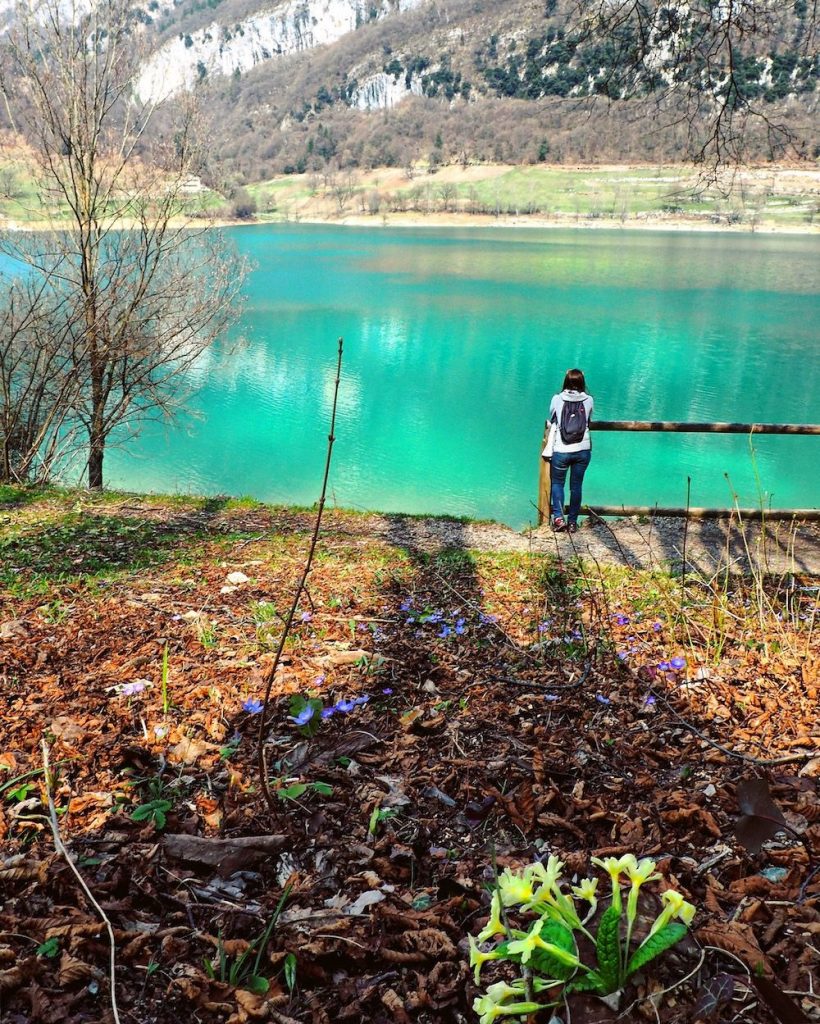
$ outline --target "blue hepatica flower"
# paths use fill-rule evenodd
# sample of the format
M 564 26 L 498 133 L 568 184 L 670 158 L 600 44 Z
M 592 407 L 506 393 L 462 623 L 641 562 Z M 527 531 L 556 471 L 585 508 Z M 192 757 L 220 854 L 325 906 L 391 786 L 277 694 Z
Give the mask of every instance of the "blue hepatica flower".
M 400 605 L 400 610 L 405 612 L 410 611 L 413 605 L 413 601 L 412 597 L 408 597 L 403 600 Z
M 342 713 L 348 713 L 353 710 L 356 705 L 352 700 L 340 699 L 334 706 L 335 711 Z
M 549 621 L 544 621 L 539 623 L 537 629 L 539 633 L 543 634 L 548 630 L 549 626 Z
M 671 659 L 669 664 L 673 670 L 678 671 L 683 670 L 686 666 L 686 659 L 680 656 Z
M 389 696 L 393 694 L 393 689 L 389 687 L 386 687 L 382 689 L 382 694 Z
M 630 621 L 628 617 L 624 615 L 620 614 L 615 617 L 616 624 L 620 626 L 628 625 Z
M 497 616 L 493 615 L 487 615 L 481 612 L 479 616 L 479 621 L 483 624 L 493 624 L 497 622 Z
M 611 703 L 610 699 L 600 693 L 596 695 L 596 701 L 604 705 L 610 705 Z
M 661 631 L 663 627 L 662 623 L 659 621 L 655 621 L 652 627 L 653 631 L 657 633 Z
M 304 611 L 301 615 L 301 621 L 305 623 L 312 621 L 312 616 L 310 612 Z
M 146 683 L 141 681 L 135 681 L 129 683 L 123 684 L 120 691 L 123 696 L 133 696 L 143 691 L 146 687 Z
M 666 661 L 662 661 L 657 666 L 658 670 L 662 672 L 668 672 L 672 670 L 671 662 Z
M 408 617 L 406 620 L 406 625 L 408 625 L 415 624 L 416 620 L 415 617 Z
M 317 676 L 314 682 L 315 685 L 320 686 L 326 681 L 326 677 L 323 673 L 322 675 Z
M 363 694 L 353 700 L 354 706 L 361 706 L 369 702 L 370 698 L 370 694 Z
M 261 713 L 263 709 L 263 703 L 257 699 L 253 698 L 247 698 L 242 706 L 244 711 L 253 715 Z
M 650 706 L 654 705 L 656 702 L 656 698 L 652 693 L 646 696 L 644 703 L 645 705 Z
M 446 624 L 442 624 L 441 628 L 437 635 L 440 638 L 447 638 L 452 631 L 450 626 Z
M 458 635 L 463 635 L 466 631 L 465 620 L 464 618 L 460 618 L 456 620 L 454 632 Z
M 625 651 L 619 651 L 618 653 L 617 651 L 617 656 L 622 662 L 626 661 L 628 657 L 628 653 Z
M 304 726 L 313 718 L 316 710 L 313 706 L 308 705 L 295 716 L 287 716 L 298 726 Z
M 332 706 L 325 708 L 321 711 L 321 718 L 324 720 L 328 719 L 333 716 L 336 712 L 336 708 Z

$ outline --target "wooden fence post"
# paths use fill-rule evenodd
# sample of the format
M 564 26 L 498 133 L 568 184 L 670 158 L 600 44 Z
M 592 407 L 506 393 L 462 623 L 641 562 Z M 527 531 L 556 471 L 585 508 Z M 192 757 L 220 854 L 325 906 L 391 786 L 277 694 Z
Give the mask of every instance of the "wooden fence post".
M 538 510 L 538 525 L 540 526 L 549 521 L 550 472 L 550 464 L 540 455 L 547 442 L 549 430 L 549 421 L 545 421 L 544 434 L 539 450 L 539 480 L 537 506 Z

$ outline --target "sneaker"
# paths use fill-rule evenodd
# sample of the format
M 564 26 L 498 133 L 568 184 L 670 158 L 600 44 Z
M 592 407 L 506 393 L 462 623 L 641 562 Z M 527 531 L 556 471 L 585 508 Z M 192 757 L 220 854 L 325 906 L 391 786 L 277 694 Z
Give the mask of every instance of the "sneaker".
M 566 524 L 563 518 L 559 517 L 555 517 L 552 524 L 552 529 L 556 532 L 563 532 L 566 528 Z

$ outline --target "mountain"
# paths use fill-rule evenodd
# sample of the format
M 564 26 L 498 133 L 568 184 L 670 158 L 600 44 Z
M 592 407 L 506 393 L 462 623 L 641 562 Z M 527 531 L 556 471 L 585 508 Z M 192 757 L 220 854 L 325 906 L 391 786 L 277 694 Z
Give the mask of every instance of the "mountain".
M 791 155 L 815 158 L 819 153 L 816 111 L 820 65 L 815 44 L 814 9 L 804 0 L 723 0 L 712 4 L 651 0 L 633 5 L 612 4 L 610 0 L 141 0 L 137 11 L 148 53 L 138 76 L 137 91 L 143 100 L 175 102 L 187 90 L 198 91 L 209 120 L 207 177 L 216 182 L 262 180 L 284 172 L 326 172 L 330 169 L 463 162 L 675 161 L 722 150 L 734 159 L 775 160 Z

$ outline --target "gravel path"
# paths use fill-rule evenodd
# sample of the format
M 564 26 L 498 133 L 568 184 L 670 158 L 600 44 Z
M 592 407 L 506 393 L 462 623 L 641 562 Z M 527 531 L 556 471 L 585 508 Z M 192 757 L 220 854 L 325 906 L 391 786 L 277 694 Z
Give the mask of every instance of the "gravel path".
M 554 533 L 547 526 L 520 533 L 498 523 L 465 523 L 444 519 L 385 515 L 366 517 L 370 532 L 395 545 L 429 551 L 450 547 L 468 548 L 486 551 L 527 551 L 556 553 L 565 558 L 576 556 L 593 559 L 603 564 L 619 564 L 645 568 L 680 568 L 683 559 L 685 520 L 660 518 L 643 520 L 631 518 L 601 522 L 584 521 L 575 536 Z M 820 576 L 820 528 L 815 524 L 768 523 L 763 531 L 759 524 L 704 520 L 690 522 L 686 538 L 686 560 L 689 568 L 707 577 L 729 566 L 732 572 L 743 573 L 760 570 L 780 574 L 788 572 Z

